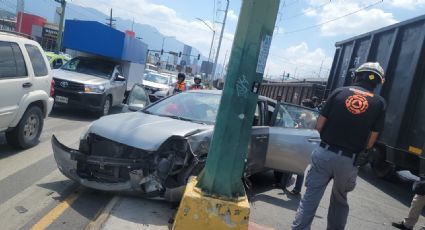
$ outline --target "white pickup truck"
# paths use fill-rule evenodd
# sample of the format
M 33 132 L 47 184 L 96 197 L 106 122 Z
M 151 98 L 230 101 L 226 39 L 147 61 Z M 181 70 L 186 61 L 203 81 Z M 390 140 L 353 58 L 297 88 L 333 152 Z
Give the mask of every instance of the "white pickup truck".
M 86 57 L 80 56 L 72 59 L 59 69 L 53 71 L 53 75 L 55 82 L 55 106 L 62 106 L 79 108 L 95 112 L 100 116 L 108 115 L 112 106 L 120 105 L 124 100 L 126 91 L 130 90 L 135 83 L 142 83 L 142 79 L 144 67 L 136 68 L 137 64 L 119 62 L 114 60 L 97 57 Z

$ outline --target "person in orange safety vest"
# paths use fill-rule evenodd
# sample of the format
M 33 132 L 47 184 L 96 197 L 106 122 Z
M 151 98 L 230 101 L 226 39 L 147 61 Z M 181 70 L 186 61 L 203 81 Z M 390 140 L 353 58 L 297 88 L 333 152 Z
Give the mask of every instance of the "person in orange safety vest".
M 186 84 L 185 79 L 186 77 L 184 73 L 179 73 L 178 76 L 178 80 L 176 84 L 174 89 L 173 94 L 179 93 L 185 91 L 186 91 Z

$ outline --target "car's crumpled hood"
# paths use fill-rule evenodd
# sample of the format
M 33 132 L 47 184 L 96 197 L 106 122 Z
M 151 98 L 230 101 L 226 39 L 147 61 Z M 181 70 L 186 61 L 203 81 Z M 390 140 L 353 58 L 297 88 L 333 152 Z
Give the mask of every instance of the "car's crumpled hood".
M 109 80 L 99 77 L 92 75 L 80 73 L 69 71 L 58 69 L 54 70 L 53 71 L 53 77 L 56 78 L 69 81 L 76 82 L 84 84 L 103 84 L 109 82 Z
M 163 142 L 172 136 L 185 136 L 188 134 L 195 132 L 213 128 L 213 126 L 178 120 L 170 118 L 146 114 L 142 112 L 132 112 L 113 115 L 103 117 L 92 123 L 88 131 L 89 132 L 120 143 L 137 148 L 149 151 L 154 151 L 158 149 Z

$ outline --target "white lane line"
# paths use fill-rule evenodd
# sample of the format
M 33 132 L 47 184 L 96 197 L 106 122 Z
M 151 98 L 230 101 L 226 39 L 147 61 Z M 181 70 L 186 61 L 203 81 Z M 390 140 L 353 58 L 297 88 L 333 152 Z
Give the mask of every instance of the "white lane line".
M 48 156 L 52 154 L 52 151 L 50 139 L 48 141 L 41 143 L 35 147 L 15 154 L 7 158 L 0 160 L 0 181 L 33 164 L 34 164 Z M 73 147 L 76 147 L 82 132 L 86 129 L 86 124 L 85 126 L 71 131 L 67 131 L 57 132 L 57 136 L 60 141 L 66 145 Z
M 0 223 L 2 223 L 1 229 L 20 229 L 40 212 L 61 197 L 61 195 L 73 186 L 75 184 L 60 173 L 58 168 L 51 173 L 33 184 L 4 203 L 0 207 Z

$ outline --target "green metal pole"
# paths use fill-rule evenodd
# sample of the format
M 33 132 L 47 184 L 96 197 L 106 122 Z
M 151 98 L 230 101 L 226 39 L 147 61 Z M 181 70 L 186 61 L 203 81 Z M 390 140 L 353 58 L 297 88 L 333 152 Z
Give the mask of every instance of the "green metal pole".
M 231 200 L 246 195 L 241 178 L 243 174 L 247 152 L 259 89 L 262 79 L 277 15 L 280 0 L 243 0 L 242 6 L 230 58 L 228 72 L 215 125 L 214 133 L 205 168 L 199 176 L 199 181 L 197 185 L 205 194 Z
M 55 53 L 60 53 L 62 46 L 62 39 L 64 24 L 65 13 L 66 5 L 66 0 L 54 0 L 57 2 L 61 4 L 61 12 L 59 26 L 57 41 L 56 47 L 55 49 Z

